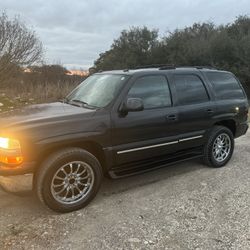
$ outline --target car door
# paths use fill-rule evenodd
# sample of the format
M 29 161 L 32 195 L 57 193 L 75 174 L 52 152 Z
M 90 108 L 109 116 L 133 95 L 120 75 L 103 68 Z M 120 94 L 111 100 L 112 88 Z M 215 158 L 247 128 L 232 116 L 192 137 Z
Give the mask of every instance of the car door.
M 111 116 L 113 126 L 112 131 L 113 154 L 116 165 L 124 164 L 158 156 L 168 153 L 175 150 L 176 136 L 175 126 L 177 119 L 176 109 L 172 105 L 171 91 L 167 79 L 165 75 L 147 75 L 136 78 L 132 83 L 131 86 L 124 95 L 122 102 L 126 102 L 127 98 L 141 98 L 145 108 L 141 111 L 133 112 L 129 112 L 125 115 L 121 115 L 117 109 L 113 110 Z
M 214 122 L 213 118 L 216 112 L 216 106 L 211 93 L 208 87 L 199 72 L 195 73 L 179 73 L 177 72 L 172 75 L 171 80 L 173 91 L 176 97 L 175 104 L 177 108 L 178 118 L 178 126 L 176 126 L 176 130 L 178 130 L 179 136 L 179 148 L 195 147 L 203 144 L 205 140 L 205 135 L 209 128 L 211 128 Z

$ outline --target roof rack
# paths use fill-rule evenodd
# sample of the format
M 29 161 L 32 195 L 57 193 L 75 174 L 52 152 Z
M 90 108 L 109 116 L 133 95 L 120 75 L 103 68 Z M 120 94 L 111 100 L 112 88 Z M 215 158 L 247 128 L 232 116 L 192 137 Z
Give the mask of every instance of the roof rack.
M 149 65 L 146 65 L 136 66 L 135 69 L 140 69 L 155 68 L 159 68 L 159 69 L 163 67 L 168 67 L 171 65 L 161 64 L 153 64 Z M 171 66 L 173 67 L 172 64 Z
M 176 69 L 176 66 L 172 65 L 165 65 L 161 67 L 160 66 L 159 70 L 163 70 L 172 69 Z
M 217 69 L 214 67 L 209 65 L 207 66 L 193 66 L 194 68 L 201 69 Z
M 212 66 L 208 66 L 210 65 L 206 66 L 178 66 L 175 68 L 188 68 L 203 69 L 215 69 L 216 71 L 216 68 Z
M 169 64 L 150 64 L 152 65 L 147 65 L 137 66 L 133 69 L 143 69 L 158 68 L 160 70 L 164 70 L 180 68 L 186 68 L 203 69 L 212 69 L 216 70 L 216 68 L 214 67 L 209 65 L 205 66 L 177 66 Z M 122 71 L 126 72 L 130 70 L 129 69 L 125 69 Z

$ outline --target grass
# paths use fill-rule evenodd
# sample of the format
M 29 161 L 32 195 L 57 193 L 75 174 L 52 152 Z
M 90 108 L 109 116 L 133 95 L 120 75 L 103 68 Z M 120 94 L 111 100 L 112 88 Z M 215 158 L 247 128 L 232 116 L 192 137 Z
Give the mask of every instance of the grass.
M 69 93 L 76 87 L 78 83 L 58 82 L 54 84 L 40 84 L 20 85 L 13 87 L 6 87 L 2 89 L 0 87 L 0 113 L 8 111 L 21 107 L 28 105 L 40 103 L 51 102 L 56 101 L 65 97 Z

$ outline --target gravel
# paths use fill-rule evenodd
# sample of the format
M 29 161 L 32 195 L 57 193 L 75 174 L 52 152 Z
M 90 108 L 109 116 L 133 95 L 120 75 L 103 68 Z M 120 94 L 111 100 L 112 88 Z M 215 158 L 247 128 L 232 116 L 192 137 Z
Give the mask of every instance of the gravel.
M 0 249 L 111 249 L 209 249 L 250 249 L 250 132 L 246 136 L 237 140 L 234 156 L 226 167 L 219 169 L 212 169 L 205 166 L 199 161 L 191 161 L 144 174 L 118 180 L 111 180 L 105 179 L 101 189 L 94 201 L 87 207 L 79 211 L 67 214 L 57 214 L 43 207 L 31 192 L 26 192 L 15 194 L 7 193 L 0 189 Z

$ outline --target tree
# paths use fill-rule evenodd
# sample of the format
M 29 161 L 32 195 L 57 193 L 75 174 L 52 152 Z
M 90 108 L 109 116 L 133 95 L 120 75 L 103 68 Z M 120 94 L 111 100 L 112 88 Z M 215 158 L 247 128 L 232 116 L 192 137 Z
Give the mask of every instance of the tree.
M 212 66 L 221 69 L 231 71 L 239 77 L 250 97 L 250 18 L 247 16 L 240 16 L 232 24 L 216 26 L 212 23 L 194 23 L 192 26 L 181 29 L 177 29 L 172 32 L 167 33 L 163 38 L 159 39 L 157 30 L 150 30 L 145 27 L 141 28 L 134 28 L 122 31 L 120 37 L 113 42 L 110 49 L 104 53 L 95 61 L 94 70 L 104 70 L 134 68 L 139 65 L 160 64 L 169 64 L 179 66 L 193 66 L 197 65 L 208 66 Z
M 0 80 L 2 81 L 12 74 L 12 70 L 19 68 L 17 67 L 27 66 L 39 61 L 42 56 L 42 44 L 37 37 L 34 31 L 28 29 L 22 21 L 17 17 L 10 19 L 4 12 L 0 17 Z
M 119 69 L 132 68 L 138 66 L 150 64 L 152 60 L 154 52 L 156 52 L 159 45 L 158 38 L 158 30 L 150 30 L 145 27 L 141 28 L 137 27 L 130 28 L 132 29 L 122 31 L 120 37 L 114 41 L 112 45 L 110 50 L 100 54 L 100 56 L 95 62 L 94 68 L 96 71 L 101 70 Z

